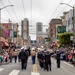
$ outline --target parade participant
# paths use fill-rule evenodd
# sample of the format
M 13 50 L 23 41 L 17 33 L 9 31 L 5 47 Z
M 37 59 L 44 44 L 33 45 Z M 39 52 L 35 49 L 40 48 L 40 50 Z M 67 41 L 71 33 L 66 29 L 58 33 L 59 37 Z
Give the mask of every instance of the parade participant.
M 45 52 L 41 51 L 40 56 L 40 67 L 43 68 L 44 68 L 44 58 L 43 57 L 44 53 Z
M 2 59 L 3 61 L 2 55 L 0 52 L 0 66 L 2 63 Z
M 32 64 L 35 64 L 36 56 L 36 52 L 34 48 L 32 48 L 31 53 L 32 60 Z
M 47 51 L 43 51 L 43 67 L 45 71 L 46 69 L 45 59 L 45 55 L 46 53 L 45 52 Z
M 13 51 L 14 57 L 15 64 L 17 61 L 18 51 L 16 49 Z
M 37 58 L 39 62 L 39 66 L 41 67 L 41 52 L 39 48 L 37 55 Z
M 30 57 L 30 46 L 28 49 L 29 55 Z
M 10 62 L 12 62 L 12 57 L 13 59 L 12 52 L 10 49 L 8 53 Z
M 26 54 L 23 47 L 22 47 L 20 52 L 19 55 L 19 60 L 21 60 L 21 66 L 22 70 L 25 69 L 26 69 L 25 62 L 27 58 Z
M 45 62 L 46 70 L 49 71 L 50 70 L 51 72 L 51 55 L 49 51 L 45 51 Z
M 29 55 L 29 53 L 28 48 L 24 48 L 24 49 L 26 56 L 26 60 L 24 66 L 27 67 L 27 63 Z
M 59 50 L 56 51 L 56 56 L 57 64 L 57 68 L 60 68 L 60 54 L 61 54 Z

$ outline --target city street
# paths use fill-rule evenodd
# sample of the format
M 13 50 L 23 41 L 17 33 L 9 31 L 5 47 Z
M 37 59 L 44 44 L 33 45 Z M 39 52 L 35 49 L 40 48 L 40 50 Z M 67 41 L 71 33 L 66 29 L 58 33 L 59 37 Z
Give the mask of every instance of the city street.
M 47 71 L 49 72 L 45 71 L 39 67 L 38 62 L 36 62 L 36 63 L 38 67 L 37 66 L 37 71 L 39 74 L 40 75 L 75 75 L 75 67 L 72 65 L 71 65 L 68 63 L 64 61 L 61 62 L 61 68 L 57 68 L 56 65 L 56 60 L 52 58 L 52 71 L 50 72 L 51 71 Z M 14 61 L 11 63 L 5 65 L 1 65 L 0 68 L 0 75 L 31 75 L 31 74 L 33 71 L 33 66 L 31 62 L 31 58 L 29 58 L 28 63 L 27 69 L 25 70 L 21 70 L 21 67 L 20 62 L 14 63 Z
M 75 0 L 60 0 L 56 1 L 52 0 L 0 0 L 0 75 L 75 75 Z M 18 56 L 18 60 L 17 58 Z

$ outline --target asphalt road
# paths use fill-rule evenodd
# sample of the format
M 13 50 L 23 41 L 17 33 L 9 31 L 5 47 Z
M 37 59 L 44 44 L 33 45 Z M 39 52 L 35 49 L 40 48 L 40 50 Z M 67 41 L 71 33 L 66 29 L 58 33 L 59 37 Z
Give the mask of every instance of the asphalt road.
M 52 71 L 45 71 L 39 67 L 38 62 L 35 63 L 38 65 L 34 66 L 32 65 L 31 58 L 29 58 L 28 63 L 27 69 L 25 70 L 21 70 L 21 63 L 20 62 L 14 63 L 14 61 L 11 63 L 5 65 L 1 65 L 0 68 L 0 75 L 32 75 L 33 71 L 35 72 L 34 68 L 35 69 L 38 70 L 36 71 L 37 73 L 33 75 L 75 75 L 75 67 L 64 61 L 61 62 L 61 68 L 57 68 L 56 65 L 56 60 L 52 58 Z M 36 67 L 37 68 L 35 68 L 35 67 Z

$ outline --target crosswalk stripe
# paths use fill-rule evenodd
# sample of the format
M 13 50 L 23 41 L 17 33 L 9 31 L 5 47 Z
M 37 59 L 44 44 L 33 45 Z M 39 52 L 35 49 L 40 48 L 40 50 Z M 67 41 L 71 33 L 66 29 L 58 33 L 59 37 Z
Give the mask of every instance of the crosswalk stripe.
M 3 69 L 5 68 L 0 68 L 0 73 Z
M 21 70 L 14 70 L 8 75 L 17 75 L 20 71 Z
M 41 75 L 39 73 L 31 72 L 31 75 Z

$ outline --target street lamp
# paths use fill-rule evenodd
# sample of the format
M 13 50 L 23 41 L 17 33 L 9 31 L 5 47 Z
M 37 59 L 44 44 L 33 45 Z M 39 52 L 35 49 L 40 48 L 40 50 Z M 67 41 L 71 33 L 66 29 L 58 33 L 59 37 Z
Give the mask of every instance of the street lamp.
M 72 6 L 66 3 L 61 3 L 59 4 L 64 4 L 72 8 L 73 8 L 73 41 L 75 44 L 74 38 L 75 34 L 75 30 L 74 21 L 74 6 Z
M 11 7 L 15 5 L 6 5 L 8 6 L 4 6 L 3 8 L 0 8 L 0 24 L 1 22 L 1 10 L 7 7 L 11 6 Z

